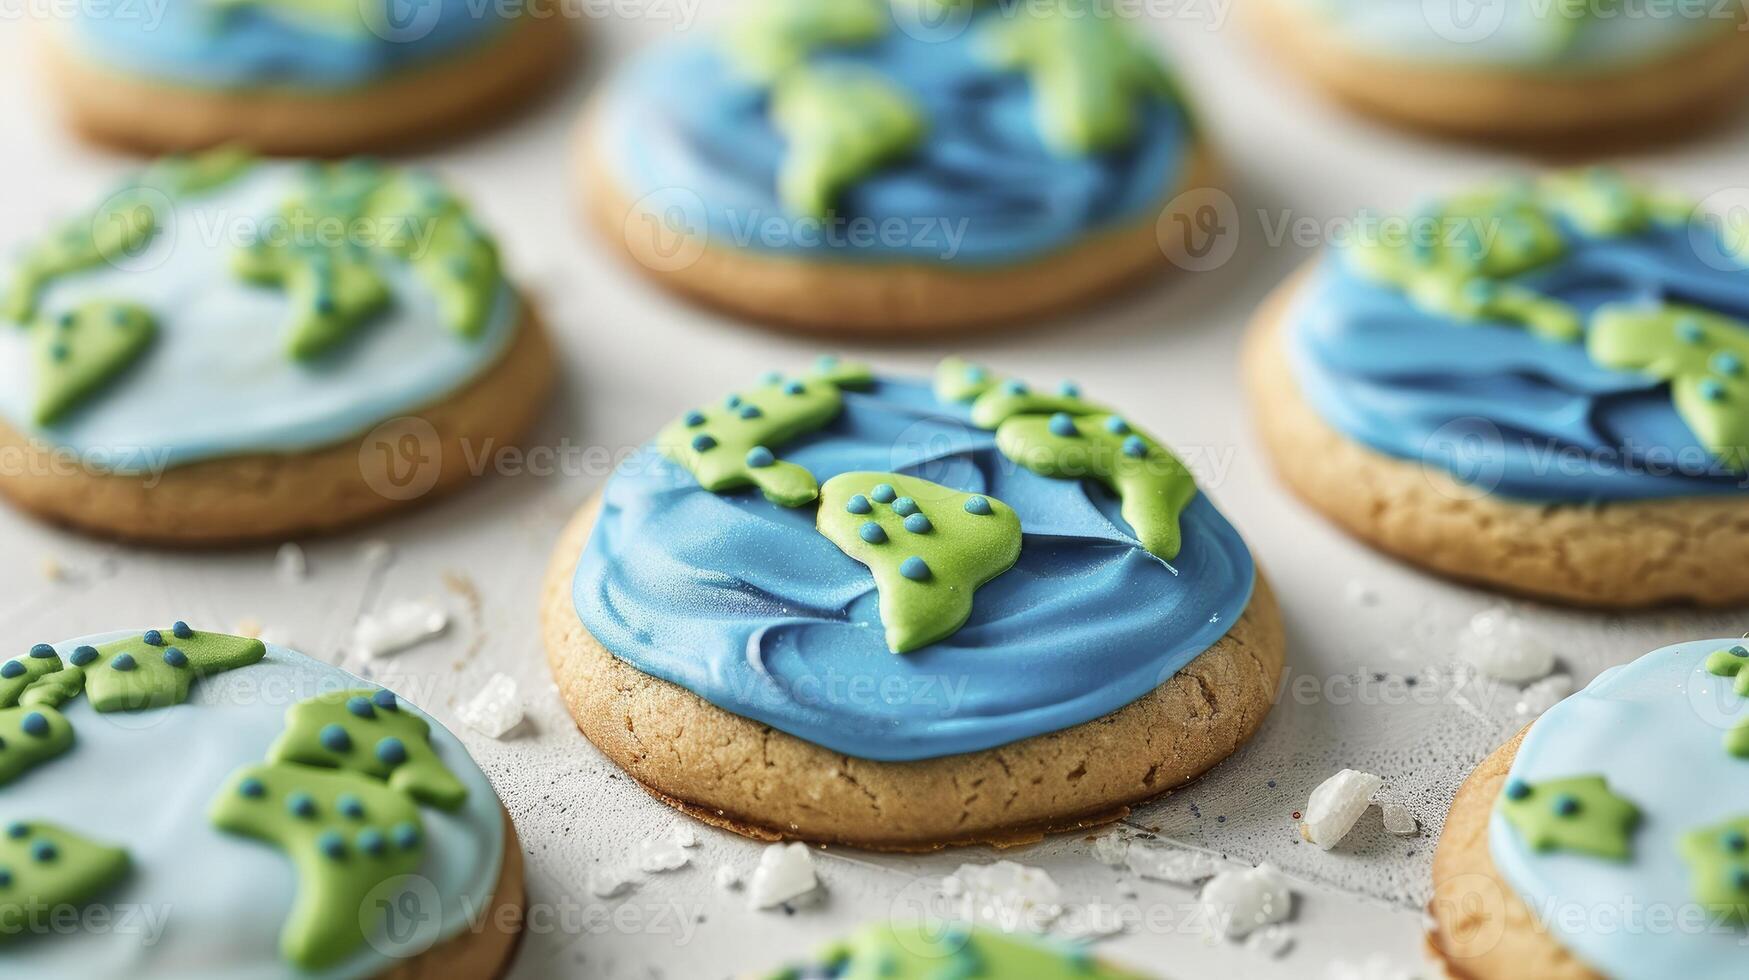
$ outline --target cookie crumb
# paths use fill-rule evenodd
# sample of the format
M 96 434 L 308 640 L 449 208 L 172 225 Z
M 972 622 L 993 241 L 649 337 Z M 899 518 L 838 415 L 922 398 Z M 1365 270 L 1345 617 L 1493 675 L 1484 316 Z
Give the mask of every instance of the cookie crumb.
M 1292 929 L 1286 925 L 1271 924 L 1255 931 L 1247 938 L 1245 945 L 1247 949 L 1257 954 L 1271 958 L 1279 958 L 1287 953 L 1294 944 L 1295 939 Z
M 637 862 L 639 870 L 648 873 L 659 873 L 681 869 L 690 862 L 690 856 L 682 845 L 675 841 L 671 834 L 645 839 L 639 847 Z
M 729 865 L 722 865 L 717 868 L 714 874 L 714 881 L 717 888 L 727 891 L 739 890 L 743 884 L 743 877 L 739 870 Z
M 1093 857 L 1102 864 L 1112 867 L 1122 867 L 1131 844 L 1121 833 L 1113 832 L 1093 838 L 1091 849 Z

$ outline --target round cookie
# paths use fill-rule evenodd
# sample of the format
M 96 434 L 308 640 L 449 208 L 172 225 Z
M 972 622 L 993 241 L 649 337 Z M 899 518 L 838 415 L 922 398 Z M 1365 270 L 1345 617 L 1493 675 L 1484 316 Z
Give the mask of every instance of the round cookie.
M 1268 712 L 1283 665 L 1285 641 L 1275 602 L 1243 542 L 1167 449 L 1104 408 L 1073 393 L 1046 396 L 951 358 L 931 385 L 832 362 L 805 376 L 772 379 L 678 419 L 586 505 L 558 542 L 544 591 L 543 626 L 554 679 L 585 736 L 655 796 L 704 821 L 754 837 L 843 843 L 878 849 L 915 850 L 973 842 L 1014 843 L 1119 818 L 1131 806 L 1192 780 L 1243 745 Z
M 50 91 L 74 128 L 89 138 L 147 153 L 191 151 L 234 142 L 270 154 L 331 156 L 397 149 L 493 121 L 539 92 L 565 66 L 573 49 L 569 26 L 547 0 L 509 8 L 450 0 L 431 0 L 400 11 L 391 0 L 334 3 L 317 0 L 220 0 L 162 5 L 148 15 L 140 6 L 120 4 L 81 5 L 74 16 L 50 25 L 40 39 Z
M 1749 817 L 1743 794 L 1731 791 L 1749 748 L 1744 726 L 1749 656 L 1741 641 L 1719 640 L 1673 644 L 1606 672 L 1581 692 L 1559 704 L 1482 762 L 1458 791 L 1434 859 L 1429 950 L 1448 976 L 1476 980 L 1593 980 L 1605 976 L 1626 980 L 1680 976 L 1704 980 L 1740 976 L 1745 902 L 1749 900 Z
M 755 0 L 719 35 L 659 45 L 609 81 L 584 117 L 578 170 L 588 220 L 656 281 L 694 299 L 758 320 L 820 332 L 917 333 L 999 323 L 1073 306 L 1147 276 L 1183 250 L 1179 243 L 1213 176 L 1212 155 L 1173 78 L 1126 23 L 1037 4 L 1009 12 L 971 0 L 948 0 L 926 15 L 914 0 L 852 0 L 827 6 L 802 0 Z
M 1400 558 L 1446 575 L 1514 592 L 1586 605 L 1625 607 L 1682 602 L 1727 606 L 1749 600 L 1749 580 L 1737 572 L 1749 558 L 1749 376 L 1749 300 L 1739 259 L 1687 202 L 1639 186 L 1609 171 L 1593 170 L 1489 187 L 1430 206 L 1412 218 L 1381 220 L 1280 288 L 1259 312 L 1245 347 L 1245 375 L 1257 424 L 1277 470 L 1292 490 L 1351 534 Z
M 495 244 L 462 202 L 430 175 L 358 161 L 329 164 L 256 162 L 233 150 L 166 159 L 127 181 L 90 211 L 26 246 L 0 287 L 0 494 L 42 517 L 105 535 L 168 544 L 225 544 L 331 530 L 401 509 L 464 484 L 478 447 L 513 443 L 533 424 L 552 382 L 551 349 L 536 314 L 504 277 Z
M 879 977 L 906 980 L 952 977 L 965 980 L 1146 980 L 1144 975 L 1113 966 L 1092 956 L 1082 945 L 1056 942 L 939 920 L 895 922 L 867 926 L 822 950 L 813 960 L 762 976 L 769 980 L 874 980 Z
M 324 978 L 495 977 L 506 971 L 520 932 L 524 902 L 522 859 L 513 828 L 491 785 L 455 737 L 386 690 L 296 652 L 249 638 L 197 631 L 180 622 L 162 629 L 106 633 L 35 647 L 0 665 L 0 787 L 0 938 L 10 968 L 45 976 L 258 980 Z
M 1738 106 L 1749 71 L 1749 40 L 1739 29 L 1743 12 L 1738 5 L 1688 4 L 1641 6 L 1604 15 L 1596 2 L 1476 5 L 1459 0 L 1380 4 L 1362 0 L 1262 0 L 1250 6 L 1251 25 L 1273 54 L 1348 105 L 1397 123 L 1457 136 L 1541 142 L 1641 139 L 1712 122 Z

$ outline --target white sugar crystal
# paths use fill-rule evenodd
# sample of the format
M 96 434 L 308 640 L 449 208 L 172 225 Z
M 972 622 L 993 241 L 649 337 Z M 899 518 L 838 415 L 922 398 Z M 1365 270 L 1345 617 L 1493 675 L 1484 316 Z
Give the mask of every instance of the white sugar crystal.
M 1122 867 L 1125 862 L 1125 857 L 1131 846 L 1130 842 L 1119 833 L 1109 833 L 1097 837 L 1091 844 L 1092 855 L 1097 861 L 1111 867 Z
M 1571 675 L 1558 672 L 1529 685 L 1521 691 L 1519 700 L 1515 703 L 1514 710 L 1517 715 L 1529 717 L 1537 717 L 1571 694 L 1575 686 Z
M 1062 913 L 1062 890 L 1044 870 L 1008 861 L 1000 861 L 989 865 L 964 864 L 946 880 L 956 884 L 942 887 L 943 895 L 960 898 L 960 916 L 976 924 L 988 925 L 1005 932 L 1040 932 Z
M 696 832 L 689 823 L 681 822 L 675 822 L 670 829 L 670 839 L 677 845 L 683 848 L 692 848 L 697 846 L 699 842 Z
M 354 626 L 352 637 L 352 650 L 367 660 L 401 651 L 443 633 L 448 628 L 448 612 L 431 600 L 403 600 L 378 613 L 362 615 Z
M 686 866 L 690 860 L 690 854 L 670 836 L 650 837 L 643 841 L 638 850 L 637 863 L 640 870 L 649 873 L 656 873 L 677 870 Z
M 463 723 L 489 737 L 497 739 L 502 738 L 521 723 L 525 714 L 515 681 L 505 674 L 496 672 L 458 712 Z
M 388 542 L 380 539 L 372 539 L 363 545 L 360 552 L 361 559 L 368 569 L 378 569 L 386 566 L 394 559 L 394 548 Z
M 1131 845 L 1127 857 L 1127 866 L 1134 873 L 1142 877 L 1184 885 L 1194 884 L 1214 876 L 1218 868 L 1215 857 L 1204 852 L 1181 848 L 1168 848 L 1137 845 Z
M 1243 937 L 1263 927 L 1283 921 L 1291 910 L 1291 894 L 1284 879 L 1267 864 L 1255 868 L 1225 871 L 1213 877 L 1203 888 L 1200 898 L 1208 928 L 1215 934 L 1235 939 Z
M 1385 829 L 1392 834 L 1403 836 L 1414 835 L 1418 829 L 1418 822 L 1406 807 L 1400 804 L 1392 803 L 1382 804 L 1382 815 Z
M 736 890 L 743 886 L 743 878 L 741 872 L 733 866 L 723 865 L 717 868 L 714 875 L 714 880 L 717 887 L 723 890 Z
M 1544 677 L 1555 667 L 1555 654 L 1553 648 L 1525 627 L 1524 623 L 1507 608 L 1502 606 L 1485 610 L 1472 617 L 1467 628 L 1459 634 L 1457 646 L 1458 656 L 1491 678 L 1509 683 L 1522 684 Z
M 761 854 L 758 866 L 753 871 L 749 886 L 750 905 L 756 909 L 768 909 L 796 899 L 813 891 L 818 885 L 810 850 L 802 843 L 771 844 Z
M 1323 782 L 1312 792 L 1305 809 L 1301 828 L 1304 838 L 1325 850 L 1331 849 L 1345 837 L 1369 807 L 1373 796 L 1382 784 L 1382 779 L 1376 775 L 1345 769 Z
M 301 581 L 308 576 L 308 564 L 306 555 L 303 549 L 295 543 L 288 542 L 281 545 L 276 556 L 276 570 L 279 578 L 283 581 L 290 583 Z
M 600 898 L 610 898 L 626 893 L 632 886 L 632 876 L 623 869 L 604 867 L 591 869 L 587 877 L 587 888 L 593 896 Z
M 1277 924 L 1271 924 L 1252 932 L 1245 942 L 1246 948 L 1255 953 L 1272 958 L 1280 958 L 1292 947 L 1295 938 L 1291 927 Z

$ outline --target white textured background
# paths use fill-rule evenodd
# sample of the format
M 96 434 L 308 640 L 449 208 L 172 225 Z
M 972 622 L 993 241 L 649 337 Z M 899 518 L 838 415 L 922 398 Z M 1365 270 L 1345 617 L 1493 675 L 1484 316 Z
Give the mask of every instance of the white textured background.
M 745 897 L 712 886 L 717 865 L 752 868 L 759 846 L 704 828 L 690 868 L 650 878 L 622 899 L 592 899 L 583 883 L 589 868 L 627 863 L 636 844 L 676 819 L 609 767 L 574 730 L 547 681 L 536 627 L 536 591 L 554 534 L 605 475 L 581 457 L 588 446 L 623 451 L 681 410 L 765 369 L 799 367 L 819 349 L 814 342 L 760 332 L 677 303 L 639 279 L 571 221 L 577 196 L 568 171 L 574 115 L 595 77 L 637 45 L 689 28 L 686 0 L 634 0 L 631 17 L 591 17 L 580 70 L 560 96 L 484 135 L 429 157 L 476 202 L 560 335 L 565 385 L 537 439 L 572 453 L 571 473 L 490 478 L 467 494 L 370 532 L 309 544 L 310 578 L 290 585 L 274 574 L 274 548 L 194 556 L 115 548 L 0 515 L 0 604 L 7 646 L 181 618 L 216 629 L 255 617 L 305 652 L 361 670 L 344 643 L 356 615 L 401 598 L 435 597 L 454 613 L 451 634 L 382 665 L 380 680 L 410 690 L 468 741 L 514 815 L 530 860 L 531 897 L 553 916 L 523 947 L 517 977 L 712 978 L 770 965 L 914 899 L 930 876 L 997 856 L 985 848 L 919 858 L 819 853 L 827 901 L 791 915 L 747 911 Z M 963 344 L 846 349 L 888 371 L 924 372 L 943 354 L 962 350 L 1039 383 L 1069 377 L 1202 461 L 1200 482 L 1247 536 L 1280 593 L 1291 633 L 1290 676 L 1311 675 L 1312 696 L 1284 697 L 1253 744 L 1209 777 L 1134 814 L 1127 826 L 1281 867 L 1300 881 L 1292 951 L 1278 960 L 1177 927 L 1133 929 L 1100 945 L 1112 957 L 1165 976 L 1317 977 L 1370 956 L 1416 972 L 1429 862 L 1442 813 L 1464 772 L 1517 727 L 1514 690 L 1451 684 L 1452 652 L 1469 617 L 1496 599 L 1420 575 L 1352 544 L 1284 495 L 1263 468 L 1244 416 L 1233 364 L 1241 330 L 1261 296 L 1314 250 L 1276 234 L 1284 220 L 1319 241 L 1327 224 L 1363 206 L 1405 207 L 1427 192 L 1528 164 L 1529 160 L 1396 134 L 1329 108 L 1272 67 L 1231 19 L 1227 0 L 1182 0 L 1161 28 L 1226 162 L 1237 207 L 1236 254 L 1218 270 L 1173 276 L 1156 288 L 1089 313 Z M 0 239 L 9 247 L 41 230 L 49 216 L 85 206 L 129 162 L 79 145 L 58 129 L 29 70 L 27 35 L 12 0 L 0 8 Z M 1749 616 L 1727 614 L 1595 615 L 1519 605 L 1579 681 L 1668 641 L 1743 633 Z M 1345 766 L 1375 771 L 1424 824 L 1418 837 L 1388 836 L 1374 809 L 1342 847 L 1327 854 L 1299 841 L 1291 815 L 1321 778 Z M 1191 891 L 1145 882 L 1134 900 L 1118 896 L 1115 873 L 1091 861 L 1085 840 L 1070 836 L 1001 856 L 1050 869 L 1073 903 L 1115 902 L 1159 922 L 1182 923 Z M 1709 138 L 1627 160 L 1702 196 L 1744 183 L 1749 116 Z M 493 741 L 453 724 L 455 708 L 496 670 L 518 678 L 530 718 L 508 741 Z M 395 544 L 396 561 L 373 573 L 360 554 L 375 535 Z M 44 576 L 49 559 L 67 570 L 64 582 Z M 721 15 L 708 0 L 700 22 Z

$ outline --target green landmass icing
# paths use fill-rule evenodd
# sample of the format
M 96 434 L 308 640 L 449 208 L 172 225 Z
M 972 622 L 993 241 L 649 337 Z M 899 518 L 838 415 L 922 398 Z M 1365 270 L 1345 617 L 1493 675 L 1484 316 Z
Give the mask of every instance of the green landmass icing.
M 133 711 L 179 704 L 186 700 L 193 679 L 257 663 L 265 654 L 265 645 L 258 639 L 172 628 L 113 641 L 96 648 L 97 657 L 84 667 L 85 689 L 94 709 L 100 712 Z
M 992 930 L 936 921 L 932 922 L 882 923 L 865 927 L 843 941 L 830 944 L 817 955 L 814 963 L 767 974 L 766 980 L 788 980 L 827 975 L 838 980 L 1078 980 L 1146 980 L 1145 976 L 1113 967 L 1095 958 L 1084 946 L 1009 935 Z
M 1591 775 L 1544 781 L 1533 785 L 1518 779 L 1509 780 L 1497 806 L 1527 845 L 1537 852 L 1567 850 L 1613 860 L 1629 858 L 1631 835 L 1640 823 L 1639 810 L 1633 803 L 1613 793 L 1602 776 Z
M 72 726 L 54 707 L 46 705 L 21 705 L 0 709 L 0 786 L 5 786 L 28 770 L 62 755 L 71 748 L 74 738 Z
M 287 712 L 287 727 L 268 752 L 269 761 L 349 770 L 387 783 L 391 788 L 425 804 L 455 811 L 466 799 L 467 788 L 438 757 L 429 740 L 429 725 L 423 718 L 401 708 L 392 695 L 379 701 L 380 691 L 365 689 L 332 692 L 302 701 Z
M 221 17 L 229 17 L 245 11 L 263 12 L 279 20 L 320 32 L 351 36 L 365 35 L 368 29 L 366 0 L 199 0 L 215 14 Z M 390 4 L 396 0 L 382 0 Z
M 1690 430 L 1725 465 L 1738 473 L 1749 469 L 1749 323 L 1697 308 L 1669 304 L 1649 309 L 1625 305 L 1609 305 L 1597 310 L 1586 341 L 1591 360 L 1606 367 L 1649 374 L 1670 384 L 1674 406 Z
M 40 425 L 51 425 L 63 419 L 71 410 L 112 381 L 141 357 L 157 333 L 157 322 L 151 313 L 139 305 L 96 300 L 52 317 L 46 317 L 32 327 L 36 385 L 35 421 Z
M 1738 817 L 1719 824 L 1686 833 L 1678 839 L 1678 851 L 1689 869 L 1693 895 L 1698 902 L 1725 915 L 1731 921 L 1742 925 L 1749 916 L 1749 817 Z
M 755 80 L 770 83 L 802 64 L 819 48 L 861 45 L 883 37 L 890 27 L 890 14 L 882 0 L 746 0 L 736 12 L 737 19 L 724 33 L 725 50 L 738 69 Z
M 778 196 L 788 209 L 799 214 L 823 218 L 833 211 L 842 192 L 876 170 L 911 153 L 922 142 L 927 126 L 922 110 L 904 89 L 871 70 L 842 66 L 796 69 L 779 80 L 773 93 L 771 113 L 774 125 L 789 142 L 778 175 Z
M 127 851 L 96 842 L 74 832 L 45 822 L 15 821 L 6 825 L 0 835 L 0 941 L 26 934 L 54 935 L 65 930 L 55 927 L 64 921 L 66 908 L 84 905 L 127 875 L 130 863 Z

